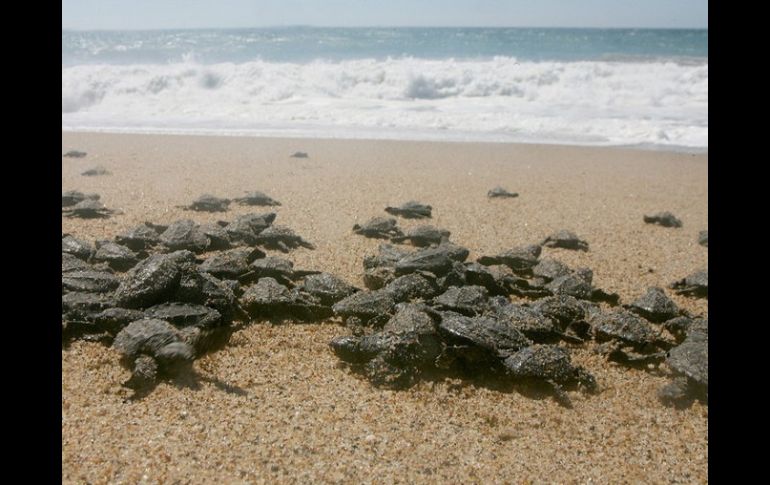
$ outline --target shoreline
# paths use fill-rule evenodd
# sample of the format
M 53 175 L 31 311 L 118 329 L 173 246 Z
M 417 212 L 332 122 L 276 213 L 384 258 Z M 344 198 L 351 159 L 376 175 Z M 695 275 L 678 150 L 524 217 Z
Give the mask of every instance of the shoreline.
M 154 136 L 237 138 L 249 138 L 279 140 L 322 140 L 366 142 L 375 142 L 386 141 L 398 143 L 402 142 L 429 143 L 513 145 L 538 146 L 552 146 L 566 148 L 572 148 L 632 150 L 647 152 L 681 153 L 696 155 L 708 155 L 708 147 L 696 147 L 680 145 L 659 145 L 647 143 L 631 144 L 612 144 L 602 145 L 559 142 L 532 141 L 467 138 L 469 139 L 419 138 L 405 138 L 393 137 L 371 137 L 368 131 L 360 137 L 338 136 L 331 134 L 322 137 L 317 133 L 299 133 L 293 135 L 282 130 L 258 132 L 218 132 L 214 130 L 187 130 L 170 129 L 166 132 L 161 129 L 153 128 L 148 130 L 111 128 L 97 129 L 62 128 L 62 134 L 109 135 L 131 135 Z

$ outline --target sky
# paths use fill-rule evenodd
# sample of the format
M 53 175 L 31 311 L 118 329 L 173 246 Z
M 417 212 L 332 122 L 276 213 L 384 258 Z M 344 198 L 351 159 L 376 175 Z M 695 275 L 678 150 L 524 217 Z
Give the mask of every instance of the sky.
M 200 28 L 239 28 L 296 25 L 331 26 L 437 26 L 584 27 L 607 28 L 617 27 L 682 28 L 708 28 L 708 0 L 62 0 L 62 28 L 81 30 Z

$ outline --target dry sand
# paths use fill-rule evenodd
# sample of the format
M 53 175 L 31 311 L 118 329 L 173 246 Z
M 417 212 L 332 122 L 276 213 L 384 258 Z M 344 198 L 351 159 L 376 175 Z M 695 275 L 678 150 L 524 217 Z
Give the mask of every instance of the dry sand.
M 595 374 L 602 390 L 598 395 L 571 394 L 575 409 L 563 409 L 553 401 L 450 380 L 422 383 L 404 392 L 380 390 L 340 366 L 326 344 L 332 337 L 347 333 L 338 322 L 274 326 L 258 321 L 233 335 L 231 345 L 194 363 L 200 378 L 198 389 L 163 383 L 145 399 L 131 402 L 121 384 L 130 374 L 119 366 L 116 352 L 99 344 L 77 342 L 62 352 L 62 459 L 64 483 L 629 483 L 707 483 L 708 441 L 708 407 L 698 403 L 683 411 L 662 407 L 655 392 L 668 381 L 664 373 L 630 370 L 607 362 L 587 350 L 573 350 L 573 359 Z M 383 213 L 383 207 L 415 199 L 434 206 L 433 224 L 452 231 L 452 240 L 471 249 L 471 258 L 538 241 L 556 229 L 571 229 L 590 243 L 589 253 L 545 248 L 544 255 L 594 269 L 594 285 L 617 293 L 628 303 L 651 286 L 664 286 L 708 264 L 708 249 L 697 245 L 697 232 L 708 227 L 708 155 L 613 149 L 531 145 L 124 135 L 63 133 L 62 149 L 88 151 L 85 159 L 62 158 L 62 188 L 101 193 L 103 203 L 124 213 L 106 220 L 62 220 L 62 230 L 90 240 L 111 237 L 144 221 L 167 223 L 182 217 L 201 222 L 228 219 L 254 209 L 235 205 L 225 215 L 188 212 L 174 208 L 205 192 L 233 198 L 248 190 L 262 190 L 282 202 L 276 224 L 288 225 L 317 246 L 315 251 L 300 249 L 289 254 L 296 267 L 330 271 L 362 287 L 362 258 L 375 251 L 380 241 L 351 234 L 352 225 Z M 685 223 L 681 230 L 643 224 L 642 214 L 670 210 Z M 521 194 L 517 199 L 488 200 L 485 192 L 498 184 Z M 673 296 L 679 306 L 706 315 L 707 302 Z M 99 164 L 113 175 L 83 178 L 80 172 Z M 307 159 L 288 158 L 297 150 L 310 153 Z M 420 223 L 401 220 L 406 228 Z

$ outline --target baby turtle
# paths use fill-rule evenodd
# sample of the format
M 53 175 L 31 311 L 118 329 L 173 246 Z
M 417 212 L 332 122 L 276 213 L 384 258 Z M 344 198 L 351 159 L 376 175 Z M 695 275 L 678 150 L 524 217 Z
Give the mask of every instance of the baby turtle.
M 451 312 L 441 312 L 441 321 L 437 329 L 447 347 L 439 365 L 445 368 L 456 363 L 467 370 L 479 370 L 497 367 L 502 368 L 503 360 L 533 343 L 528 338 L 518 330 L 494 318 L 487 316 L 470 317 Z
M 97 167 L 92 168 L 85 171 L 80 174 L 83 176 L 96 176 L 111 175 L 111 172 L 110 172 L 105 168 L 101 166 L 97 166 Z
M 216 327 L 222 324 L 222 315 L 216 310 L 203 305 L 177 302 L 166 302 L 147 308 L 144 312 L 145 318 L 162 320 L 170 323 L 177 328 L 181 328 L 191 326 L 197 326 L 207 328 Z
M 250 265 L 247 273 L 241 276 L 240 281 L 255 281 L 262 278 L 268 277 L 273 278 L 287 287 L 292 286 L 292 282 L 295 278 L 294 266 L 293 262 L 287 259 L 274 256 L 266 256 L 253 261 Z
M 353 227 L 353 232 L 357 234 L 372 238 L 382 238 L 386 239 L 403 235 L 402 231 L 398 228 L 396 219 L 383 217 L 375 217 L 360 225 L 356 223 Z
M 118 278 L 110 272 L 91 269 L 71 271 L 62 274 L 62 286 L 65 291 L 104 293 L 110 292 L 118 288 L 120 282 Z
M 543 258 L 532 268 L 532 272 L 535 277 L 550 281 L 562 276 L 570 275 L 573 271 L 565 264 L 558 260 L 547 258 Z
M 554 233 L 547 237 L 542 243 L 546 247 L 588 251 L 588 243 L 582 240 L 573 232 L 565 230 L 561 230 Z
M 68 253 L 62 252 L 62 273 L 73 271 L 79 271 L 92 269 L 91 265 L 86 262 L 86 261 Z
M 155 228 L 150 226 L 145 223 L 125 233 L 115 237 L 116 242 L 134 251 L 139 251 L 151 248 L 161 242 L 159 234 Z
M 538 343 L 542 343 L 556 340 L 562 333 L 557 329 L 554 321 L 533 308 L 517 304 L 510 303 L 507 299 L 502 299 L 501 304 L 497 304 L 492 312 L 499 321 L 506 323 L 520 331 L 531 340 Z
M 255 191 L 251 192 L 247 192 L 247 196 L 237 198 L 233 199 L 238 203 L 242 205 L 259 206 L 280 206 L 281 203 L 273 199 L 264 193 L 260 191 Z
M 383 289 L 367 292 L 357 292 L 339 301 L 333 305 L 332 309 L 336 315 L 343 317 L 349 323 L 357 323 L 377 325 L 385 322 L 390 316 L 396 304 L 392 294 Z
M 377 386 L 392 389 L 400 389 L 407 388 L 414 384 L 422 370 L 431 368 L 441 353 L 441 345 L 434 332 L 426 333 L 415 328 L 415 331 L 384 331 L 364 336 L 346 336 L 334 338 L 329 345 L 338 358 L 352 365 L 354 369 L 361 371 L 371 383 Z
M 430 205 L 426 205 L 415 201 L 409 201 L 398 207 L 386 207 L 385 211 L 391 214 L 407 218 L 431 218 L 432 208 Z
M 197 224 L 193 220 L 186 219 L 176 221 L 169 225 L 167 229 L 160 235 L 160 242 L 171 250 L 189 250 L 197 253 L 205 251 L 210 246 L 210 240 L 202 232 Z
M 659 323 L 675 318 L 679 315 L 679 310 L 676 304 L 669 298 L 665 294 L 663 289 L 656 287 L 650 287 L 645 294 L 633 302 L 628 307 L 631 311 L 640 315 L 652 322 Z
M 300 246 L 309 249 L 315 249 L 315 246 L 298 235 L 291 229 L 285 226 L 270 226 L 259 233 L 255 238 L 255 242 L 269 249 L 277 249 L 283 252 L 289 252 L 290 249 L 294 249 Z
M 259 258 L 263 258 L 267 255 L 258 248 L 238 248 L 221 252 L 214 254 L 202 262 L 199 267 L 200 271 L 208 273 L 220 279 L 233 279 L 237 280 L 250 271 L 249 265 Z
M 106 208 L 99 200 L 87 199 L 78 203 L 73 206 L 62 209 L 62 213 L 68 217 L 87 218 L 105 218 L 117 212 L 116 211 Z
M 99 194 L 85 194 L 81 192 L 77 191 L 67 191 L 62 193 L 62 207 L 70 207 L 75 205 L 85 200 L 99 200 L 100 198 Z
M 298 151 L 289 156 L 291 157 L 289 158 L 308 158 L 308 154 L 305 152 Z
M 415 299 L 421 299 L 426 300 L 436 295 L 439 291 L 435 276 L 431 273 L 425 272 L 415 272 L 395 278 L 384 286 L 384 291 L 389 292 L 393 297 L 396 302 L 403 302 Z
M 523 247 L 518 247 L 504 252 L 496 256 L 483 256 L 477 259 L 478 263 L 488 266 L 502 264 L 507 266 L 517 273 L 529 273 L 534 266 L 537 265 L 542 249 L 540 245 L 531 245 Z
M 76 238 L 69 234 L 64 233 L 62 236 L 62 252 L 70 254 L 85 261 L 89 259 L 94 252 L 93 246 L 86 242 Z
M 113 242 L 96 242 L 97 249 L 92 259 L 96 262 L 102 262 L 106 263 L 112 268 L 118 271 L 127 271 L 139 262 L 139 255 L 133 251 L 126 247 Z
M 307 276 L 302 283 L 302 290 L 311 295 L 318 298 L 323 305 L 331 306 L 343 299 L 359 291 L 359 289 L 349 284 L 345 281 L 334 275 L 327 273 L 320 273 Z
M 233 222 L 225 226 L 226 231 L 233 243 L 244 243 L 248 245 L 254 245 L 256 242 L 256 236 L 270 226 L 276 218 L 276 213 L 257 214 L 253 213 L 246 214 L 236 217 Z
M 153 255 L 139 263 L 126 273 L 115 292 L 115 297 L 119 306 L 127 308 L 142 308 L 166 301 L 175 293 L 180 281 L 180 263 L 185 260 L 194 262 L 194 255 L 188 252 L 180 251 L 175 253 Z
M 660 225 L 664 227 L 682 227 L 682 222 L 677 218 L 670 212 L 665 211 L 650 216 L 644 215 L 643 219 L 645 223 L 656 224 Z
M 402 275 L 418 271 L 427 271 L 439 276 L 444 275 L 450 271 L 454 262 L 449 252 L 446 247 L 439 246 L 437 247 L 424 249 L 408 254 L 400 259 L 395 265 L 396 275 Z
M 556 332 L 561 338 L 574 343 L 581 343 L 589 337 L 590 326 L 586 321 L 589 314 L 583 302 L 569 295 L 556 295 L 558 296 L 547 297 L 536 301 L 532 303 L 532 308 L 537 312 L 554 322 Z
M 572 365 L 569 352 L 564 348 L 553 345 L 536 344 L 525 348 L 506 358 L 504 364 L 510 376 L 516 379 L 534 380 L 543 381 L 550 385 L 554 392 L 558 402 L 565 407 L 572 407 L 570 399 L 564 391 L 561 385 L 582 384 L 588 391 L 592 392 L 596 390 L 596 379 L 582 367 Z
M 469 286 L 457 287 L 453 286 L 443 293 L 433 299 L 434 306 L 441 310 L 449 310 L 470 316 L 483 314 L 487 307 L 488 293 L 485 287 L 479 286 Z
M 211 212 L 222 212 L 227 211 L 231 202 L 230 199 L 221 198 L 208 194 L 203 194 L 188 206 L 179 206 L 182 208 L 189 210 Z
M 219 221 L 216 223 L 204 223 L 199 226 L 199 230 L 208 238 L 210 242 L 207 250 L 212 251 L 227 250 L 233 247 L 230 235 L 225 228 L 227 222 L 223 221 Z
M 616 310 L 611 312 L 595 315 L 590 320 L 593 333 L 598 342 L 606 342 L 596 350 L 604 354 L 611 360 L 626 364 L 633 365 L 661 362 L 667 356 L 660 346 L 663 342 L 659 336 L 660 332 L 656 331 L 646 320 L 626 310 Z
M 286 286 L 282 285 L 272 278 L 266 277 L 260 279 L 256 284 L 246 289 L 241 299 L 244 306 L 252 317 L 273 318 L 287 318 L 310 321 L 323 319 L 332 316 L 332 310 L 310 295 L 296 290 L 289 290 Z
M 502 187 L 498 186 L 488 191 L 487 196 L 490 198 L 513 198 L 518 197 L 519 194 L 510 192 Z
M 188 344 L 183 342 L 179 331 L 171 324 L 162 320 L 154 319 L 143 319 L 131 323 L 118 333 L 112 346 L 122 354 L 124 364 L 132 368 L 132 377 L 123 385 L 136 390 L 144 390 L 153 386 L 158 375 L 167 374 L 173 375 L 185 370 L 189 369 L 195 355 L 194 349 Z
M 448 240 L 451 233 L 447 230 L 437 228 L 431 225 L 420 225 L 408 230 L 406 234 L 392 237 L 391 240 L 394 242 L 401 243 L 408 240 L 412 245 L 420 247 L 426 247 L 435 244 L 439 244 Z
M 87 154 L 86 152 L 75 150 L 70 150 L 62 155 L 63 157 L 72 158 L 82 158 L 86 156 Z
M 673 283 L 670 288 L 675 290 L 676 293 L 682 295 L 708 298 L 708 270 L 700 270 L 691 274 L 683 279 Z
M 708 230 L 704 230 L 699 232 L 698 241 L 699 244 L 705 247 L 708 247 Z
M 707 400 L 708 388 L 708 320 L 698 320 L 691 325 L 688 331 L 688 335 L 684 342 L 670 351 L 666 360 L 667 365 L 679 376 L 659 391 L 658 396 L 664 404 L 682 407 L 686 405 L 695 398 Z

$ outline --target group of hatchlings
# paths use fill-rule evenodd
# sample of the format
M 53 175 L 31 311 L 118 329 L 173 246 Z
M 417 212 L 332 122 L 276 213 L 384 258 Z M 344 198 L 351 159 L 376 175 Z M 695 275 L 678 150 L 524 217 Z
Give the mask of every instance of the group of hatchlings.
M 593 342 L 593 348 L 619 364 L 658 371 L 659 364 L 665 362 L 675 378 L 658 393 L 665 404 L 684 406 L 696 399 L 707 402 L 708 378 L 708 320 L 684 312 L 659 288 L 651 288 L 631 304 L 621 305 L 618 296 L 592 286 L 593 272 L 587 268 L 572 269 L 558 260 L 540 256 L 544 247 L 588 251 L 588 244 L 569 231 L 558 232 L 533 245 L 513 249 L 468 262 L 469 250 L 449 241 L 450 231 L 423 224 L 402 232 L 395 218 L 377 217 L 353 227 L 354 234 L 390 240 L 380 245 L 378 253 L 363 258 L 365 291 L 333 275 L 308 269 L 298 270 L 290 260 L 266 254 L 262 248 L 287 252 L 298 247 L 313 249 L 313 245 L 285 226 L 273 226 L 276 213 L 249 214 L 208 225 L 182 219 L 166 226 L 146 223 L 110 241 L 96 241 L 95 246 L 67 234 L 62 234 L 62 324 L 64 344 L 76 338 L 111 343 L 133 375 L 125 384 L 143 396 L 161 379 L 190 373 L 193 360 L 226 344 L 234 330 L 253 321 L 324 321 L 339 316 L 351 334 L 332 339 L 329 345 L 337 357 L 377 386 L 397 389 L 412 386 L 423 374 L 440 373 L 471 379 L 500 379 L 529 387 L 544 388 L 561 404 L 571 406 L 568 389 L 598 390 L 596 379 L 584 368 L 571 363 L 569 347 Z M 105 217 L 112 213 L 102 207 L 85 207 L 99 200 L 98 195 L 71 191 L 62 193 L 63 214 L 85 217 Z M 704 269 L 670 285 L 679 294 L 708 299 L 708 273 Z M 398 207 L 386 207 L 385 212 L 403 218 L 431 218 L 432 207 L 414 201 Z M 226 211 L 230 200 L 204 195 L 185 208 L 206 211 Z M 276 206 L 281 204 L 259 191 L 234 200 L 244 205 Z M 668 212 L 644 217 L 645 222 L 680 228 L 682 223 Z M 489 197 L 517 197 L 499 186 L 488 193 Z M 708 247 L 707 230 L 698 235 L 699 244 Z M 415 250 L 389 243 L 411 244 Z

